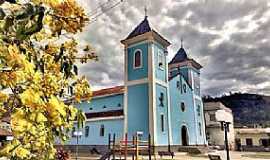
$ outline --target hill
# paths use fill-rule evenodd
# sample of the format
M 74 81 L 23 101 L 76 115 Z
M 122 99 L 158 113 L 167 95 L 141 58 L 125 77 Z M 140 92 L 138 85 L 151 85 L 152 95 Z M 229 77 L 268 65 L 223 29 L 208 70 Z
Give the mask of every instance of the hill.
M 223 103 L 224 105 L 232 110 L 234 116 L 234 120 L 235 126 L 254 126 L 254 124 L 258 124 L 264 126 L 264 127 L 269 126 L 270 126 L 270 96 L 259 95 L 257 94 L 237 93 L 236 93 L 228 95 L 224 95 L 220 97 L 213 97 L 207 96 L 203 98 L 204 102 L 215 102 L 219 101 Z

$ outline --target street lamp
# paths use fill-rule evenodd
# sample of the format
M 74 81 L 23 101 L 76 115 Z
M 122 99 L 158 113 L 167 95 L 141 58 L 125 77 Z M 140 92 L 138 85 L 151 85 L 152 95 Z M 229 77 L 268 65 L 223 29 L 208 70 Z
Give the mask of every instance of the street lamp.
M 227 160 L 230 160 L 229 150 L 228 139 L 228 135 L 227 135 L 229 131 L 229 126 L 230 122 L 223 121 L 219 121 L 221 124 L 221 130 L 224 131 L 225 139 L 225 147 L 227 156 Z
M 78 147 L 79 137 L 82 136 L 82 131 L 75 131 L 74 133 L 74 137 L 75 135 L 77 140 L 76 151 L 76 160 L 78 160 Z

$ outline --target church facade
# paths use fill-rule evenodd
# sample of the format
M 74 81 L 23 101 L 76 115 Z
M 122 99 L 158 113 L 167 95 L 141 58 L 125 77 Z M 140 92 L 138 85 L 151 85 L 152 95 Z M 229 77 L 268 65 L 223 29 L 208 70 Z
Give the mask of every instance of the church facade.
M 202 145 L 207 144 L 206 140 L 203 107 L 202 100 L 200 94 L 200 70 L 202 66 L 194 60 L 188 57 L 187 54 L 182 46 L 171 61 L 169 63 L 167 58 L 170 42 L 150 27 L 147 16 L 126 38 L 120 42 L 124 45 L 124 55 L 125 59 L 124 68 L 125 72 L 124 85 L 100 90 L 93 92 L 93 97 L 90 102 L 84 101 L 75 106 L 84 111 L 87 118 L 84 128 L 81 129 L 82 133 L 78 140 L 78 144 L 84 146 L 102 146 L 108 144 L 108 134 L 115 134 L 117 139 L 123 139 L 123 135 L 127 134 L 129 139 L 134 135 L 140 133 L 142 139 L 147 139 L 149 134 L 152 136 L 152 144 L 156 146 L 165 146 L 170 145 L 175 146 Z M 65 145 L 77 145 L 77 138 L 73 135 L 69 142 Z M 74 126 L 73 132 L 78 131 Z

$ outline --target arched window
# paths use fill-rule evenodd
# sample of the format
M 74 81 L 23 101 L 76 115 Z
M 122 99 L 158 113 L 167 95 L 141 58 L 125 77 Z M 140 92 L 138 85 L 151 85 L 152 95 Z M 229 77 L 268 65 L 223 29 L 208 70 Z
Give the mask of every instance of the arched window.
M 165 130 L 165 126 L 164 115 L 162 113 L 160 119 L 161 117 L 161 131 L 164 132 Z
M 199 104 L 197 107 L 197 113 L 199 117 L 201 114 L 201 106 Z
M 186 93 L 186 84 L 184 84 L 183 87 L 184 93 Z
M 181 111 L 184 112 L 186 107 L 185 108 L 185 103 L 183 102 L 181 102 L 181 106 L 179 107 L 181 107 Z
M 163 107 L 164 107 L 164 93 L 161 92 L 160 95 L 159 99 L 160 103 L 160 106 Z
M 103 137 L 104 137 L 105 133 L 105 130 L 104 125 L 101 125 L 100 130 L 100 136 Z
M 201 136 L 202 134 L 202 127 L 200 121 L 198 125 L 199 125 L 199 132 Z
M 134 68 L 136 69 L 137 68 L 141 68 L 142 66 L 142 54 L 141 50 L 136 50 L 134 54 Z
M 88 137 L 89 135 L 89 126 L 86 126 L 85 129 L 85 137 Z
M 158 52 L 158 63 L 159 69 L 162 69 L 163 70 L 165 66 L 165 59 L 164 55 L 160 49 Z

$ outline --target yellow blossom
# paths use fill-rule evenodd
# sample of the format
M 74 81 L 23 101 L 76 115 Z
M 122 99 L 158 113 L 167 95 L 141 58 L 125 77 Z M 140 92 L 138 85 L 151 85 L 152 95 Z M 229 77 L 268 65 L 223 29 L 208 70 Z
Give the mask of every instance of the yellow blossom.
M 0 102 L 6 102 L 8 98 L 8 95 L 4 93 L 0 92 Z
M 18 157 L 22 159 L 28 158 L 30 153 L 29 150 L 26 149 L 22 147 L 18 147 L 18 149 L 17 147 L 15 152 Z
M 20 96 L 22 102 L 25 106 L 34 107 L 32 108 L 42 107 L 44 106 L 44 102 L 41 100 L 40 96 L 37 92 L 32 89 L 28 89 L 24 91 Z

